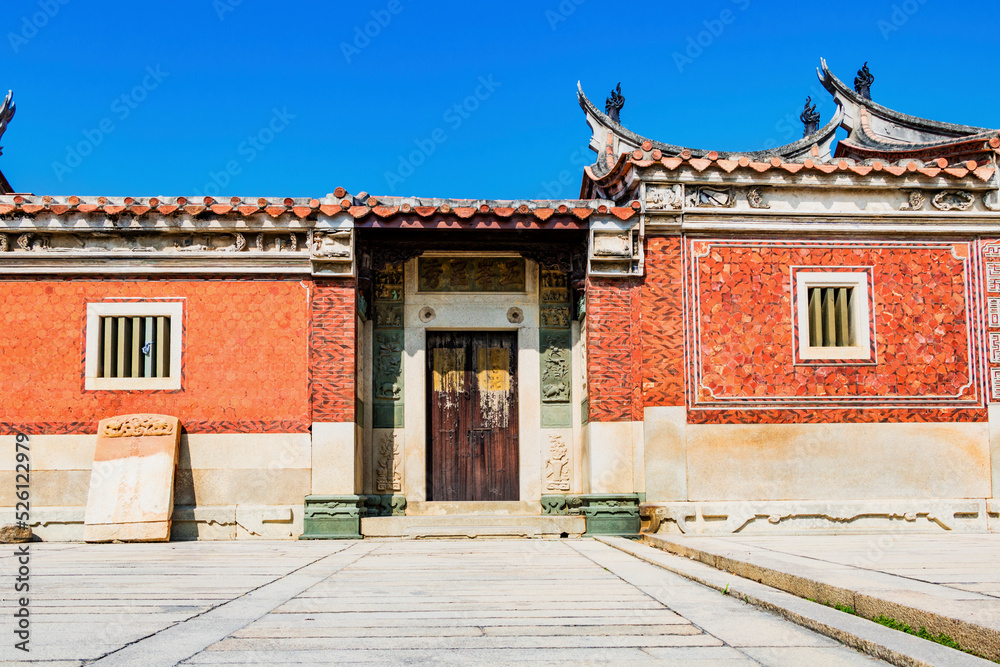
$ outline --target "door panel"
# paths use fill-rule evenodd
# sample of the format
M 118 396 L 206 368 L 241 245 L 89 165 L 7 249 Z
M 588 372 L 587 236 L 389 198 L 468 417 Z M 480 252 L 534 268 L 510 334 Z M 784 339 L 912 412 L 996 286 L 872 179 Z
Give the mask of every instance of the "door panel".
M 494 501 L 519 499 L 518 453 L 517 352 L 516 332 L 427 332 L 428 386 L 428 446 L 427 451 L 428 499 L 435 501 Z

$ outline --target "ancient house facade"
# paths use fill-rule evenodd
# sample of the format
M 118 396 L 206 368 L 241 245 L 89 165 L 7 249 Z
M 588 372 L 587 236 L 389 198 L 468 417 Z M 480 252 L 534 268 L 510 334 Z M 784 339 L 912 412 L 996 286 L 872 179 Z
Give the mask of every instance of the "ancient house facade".
M 849 88 L 823 65 L 819 78 L 836 101 L 836 115 L 822 124 L 807 104 L 804 139 L 780 148 L 735 154 L 653 142 L 622 127 L 617 117 L 623 101 L 616 91 L 602 112 L 579 92 L 598 160 L 586 169 L 579 201 L 466 201 L 373 196 L 338 190 L 321 199 L 88 197 L 15 194 L 0 175 L 0 265 L 4 326 L 0 328 L 0 440 L 11 453 L 16 433 L 32 438 L 33 530 L 44 539 L 81 539 L 89 485 L 100 479 L 93 460 L 96 422 L 112 415 L 155 413 L 179 417 L 183 432 L 175 489 L 174 537 L 203 539 L 451 535 L 547 535 L 638 532 L 640 505 L 646 530 L 696 533 L 793 531 L 807 529 L 996 530 L 1000 522 L 1000 441 L 995 401 L 1000 401 L 1000 202 L 996 169 L 998 131 L 918 119 L 874 103 L 866 67 Z M 0 505 L 13 514 L 14 456 L 5 457 Z

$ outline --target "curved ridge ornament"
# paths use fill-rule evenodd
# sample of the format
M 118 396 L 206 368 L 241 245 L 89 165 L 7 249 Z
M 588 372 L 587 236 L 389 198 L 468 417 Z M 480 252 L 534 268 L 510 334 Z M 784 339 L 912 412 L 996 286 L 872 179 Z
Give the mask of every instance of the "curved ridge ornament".
M 606 101 L 606 114 L 615 122 L 620 124 L 620 112 L 624 105 L 625 99 L 621 92 L 621 83 L 619 82 Z
M 817 105 L 812 103 L 811 96 L 807 96 L 804 109 L 800 117 L 801 122 L 805 125 L 803 137 L 806 137 L 817 132 L 819 128 L 820 114 L 817 110 Z
M 859 71 L 854 82 L 855 90 L 862 99 L 871 100 L 871 94 L 870 89 L 876 78 L 870 73 L 867 60 Z
M 12 91 L 9 90 L 7 95 L 2 104 L 0 104 L 0 138 L 1 140 L 9 123 L 13 118 L 15 114 L 16 108 L 12 98 Z M 2 155 L 2 146 L 0 146 L 0 155 Z

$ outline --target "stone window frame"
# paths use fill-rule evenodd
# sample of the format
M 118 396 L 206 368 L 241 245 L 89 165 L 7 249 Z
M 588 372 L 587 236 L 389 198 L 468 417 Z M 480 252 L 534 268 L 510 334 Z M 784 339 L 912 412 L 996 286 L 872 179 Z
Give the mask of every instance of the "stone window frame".
M 184 302 L 178 301 L 129 301 L 125 302 L 97 302 L 87 303 L 85 342 L 85 368 L 84 389 L 88 391 L 147 391 L 180 390 L 182 386 L 181 377 Z M 170 317 L 171 328 L 169 358 L 170 376 L 161 378 L 106 378 L 98 376 L 100 349 L 100 318 L 109 316 L 126 317 Z
M 845 361 L 868 362 L 873 361 L 871 347 L 872 311 L 870 303 L 869 278 L 869 271 L 825 271 L 813 270 L 803 267 L 795 272 L 797 340 L 797 358 L 804 362 L 829 361 Z M 809 332 L 808 292 L 810 288 L 824 288 L 826 287 L 841 287 L 852 288 L 857 297 L 853 299 L 853 316 L 856 339 L 854 346 L 831 347 L 809 346 Z

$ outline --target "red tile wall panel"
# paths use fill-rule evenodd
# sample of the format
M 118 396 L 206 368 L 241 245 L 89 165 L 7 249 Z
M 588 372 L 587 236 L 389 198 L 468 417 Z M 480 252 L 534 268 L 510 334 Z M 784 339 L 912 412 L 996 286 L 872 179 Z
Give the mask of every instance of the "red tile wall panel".
M 355 383 L 356 289 L 354 280 L 316 281 L 312 301 L 312 325 L 310 351 L 312 412 L 313 422 L 354 422 L 355 400 Z
M 310 424 L 308 384 L 308 287 L 297 280 L 186 279 L 140 280 L 45 279 L 0 281 L 0 383 L 0 433 L 94 433 L 100 419 L 119 414 L 156 413 L 176 415 L 190 433 L 263 432 L 307 432 Z M 88 303 L 156 299 L 184 303 L 182 367 L 182 388 L 178 391 L 85 391 L 84 384 L 85 327 Z
M 719 239 L 688 239 L 688 339 L 689 423 L 754 423 L 884 421 L 984 421 L 986 416 L 980 360 L 981 350 L 979 295 L 976 284 L 977 260 L 969 242 L 911 242 L 787 241 Z M 793 271 L 869 271 L 875 358 L 868 362 L 804 363 L 795 361 L 796 322 Z
M 684 269 L 681 236 L 664 237 L 649 237 L 646 242 L 645 263 L 645 277 L 641 290 L 643 394 L 645 406 L 685 406 L 684 330 L 683 299 Z
M 589 420 L 596 422 L 639 421 L 643 420 L 641 383 L 642 367 L 640 319 L 641 301 L 639 283 L 634 279 L 590 279 L 587 288 L 587 323 Z

